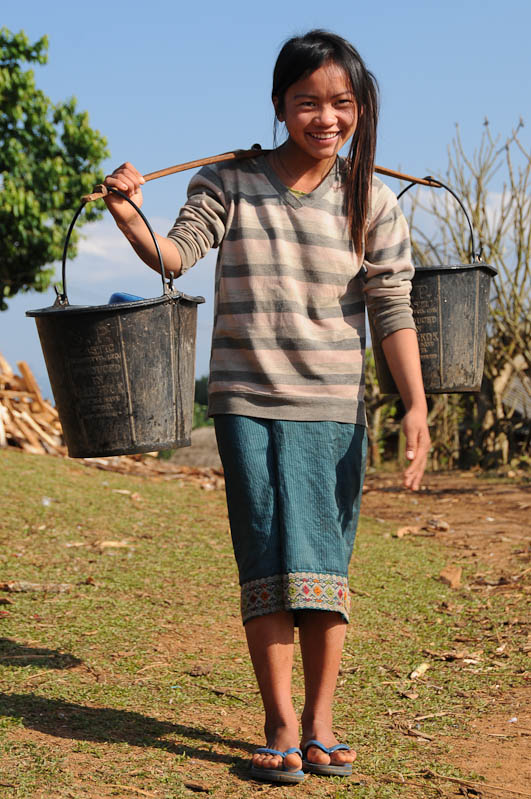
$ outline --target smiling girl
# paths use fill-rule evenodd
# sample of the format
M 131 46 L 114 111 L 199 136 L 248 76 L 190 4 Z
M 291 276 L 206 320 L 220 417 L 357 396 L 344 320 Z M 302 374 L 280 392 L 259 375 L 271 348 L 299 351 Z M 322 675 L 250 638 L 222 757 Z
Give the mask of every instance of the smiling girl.
M 167 237 L 157 236 L 167 272 L 182 274 L 213 247 L 219 248 L 209 389 L 209 413 L 213 416 L 224 470 L 231 532 L 240 578 L 242 615 L 249 648 L 264 707 L 266 746 L 256 750 L 251 762 L 252 777 L 275 782 L 301 782 L 306 773 L 349 776 L 355 751 L 337 740 L 333 731 L 332 705 L 349 613 L 348 571 L 358 519 L 366 457 L 366 427 L 364 401 L 365 308 L 367 304 L 406 411 L 403 422 L 409 464 L 404 476 L 405 487 L 418 489 L 430 444 L 416 333 L 409 301 L 412 274 L 408 228 L 392 192 L 373 174 L 378 110 L 377 83 L 352 45 L 335 34 L 318 30 L 285 42 L 274 68 L 272 98 L 277 122 L 285 125 L 287 137 L 281 146 L 248 160 L 203 168 L 190 182 L 187 201 Z M 158 271 L 158 258 L 144 224 L 127 202 L 112 194 L 105 199 L 117 223 L 142 259 Z M 299 725 L 291 696 L 294 626 L 298 625 L 305 681 L 305 701 Z M 128 162 L 106 179 L 106 185 L 125 191 L 140 206 L 142 175 Z M 350 140 L 349 156 L 342 159 L 338 151 Z

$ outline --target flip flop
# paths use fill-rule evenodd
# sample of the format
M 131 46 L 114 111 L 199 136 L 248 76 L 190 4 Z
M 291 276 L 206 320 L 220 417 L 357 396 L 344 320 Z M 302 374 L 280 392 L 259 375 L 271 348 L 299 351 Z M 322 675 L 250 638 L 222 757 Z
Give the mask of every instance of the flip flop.
M 290 770 L 283 768 L 275 769 L 258 767 L 251 764 L 250 769 L 250 774 L 253 779 L 270 782 L 291 784 L 300 783 L 305 779 L 305 773 L 301 770 Z M 254 751 L 259 754 L 268 754 L 281 756 L 283 759 L 289 754 L 296 753 L 302 758 L 302 753 L 300 749 L 295 747 L 290 748 L 283 752 L 278 750 L 266 747 L 260 747 Z
M 342 776 L 344 777 L 352 775 L 352 763 L 346 763 L 342 765 L 328 764 L 319 764 L 311 762 L 307 760 L 307 751 L 312 746 L 317 747 L 326 754 L 330 755 L 334 752 L 340 750 L 350 750 L 349 746 L 345 744 L 338 744 L 331 747 L 326 747 L 319 741 L 315 739 L 311 739 L 304 744 L 303 751 L 303 771 L 309 773 L 324 776 Z

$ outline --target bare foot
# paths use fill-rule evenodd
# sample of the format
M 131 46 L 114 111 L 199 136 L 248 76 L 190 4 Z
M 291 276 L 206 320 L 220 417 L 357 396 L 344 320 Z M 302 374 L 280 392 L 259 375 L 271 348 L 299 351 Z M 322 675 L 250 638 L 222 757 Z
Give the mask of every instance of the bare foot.
M 280 755 L 275 755 L 255 753 L 252 758 L 252 764 L 255 768 L 276 769 L 284 769 L 288 771 L 299 771 L 302 767 L 302 762 L 300 756 L 295 753 L 288 754 L 283 759 Z M 295 720 L 293 724 L 280 726 L 273 730 L 266 730 L 267 747 L 273 749 L 283 752 L 293 747 L 297 747 L 298 731 L 298 725 Z

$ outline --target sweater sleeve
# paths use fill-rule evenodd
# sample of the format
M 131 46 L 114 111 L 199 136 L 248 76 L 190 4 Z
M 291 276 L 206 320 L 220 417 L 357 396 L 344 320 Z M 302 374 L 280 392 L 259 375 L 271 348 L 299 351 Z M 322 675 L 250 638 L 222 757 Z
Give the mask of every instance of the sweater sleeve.
M 196 175 L 192 179 L 188 188 L 187 200 L 167 236 L 176 246 L 181 256 L 183 273 L 191 267 L 212 248 L 219 247 L 225 234 L 227 215 L 227 210 L 223 185 L 218 172 L 211 168 L 205 167 Z
M 410 300 L 411 282 L 414 272 L 411 260 L 411 250 L 408 226 L 406 220 L 399 207 L 395 196 L 391 190 L 379 180 L 375 180 L 372 193 L 373 206 L 366 237 L 364 265 L 366 271 L 364 291 L 368 310 L 376 336 L 380 340 L 399 329 L 407 328 L 416 329 L 413 318 Z

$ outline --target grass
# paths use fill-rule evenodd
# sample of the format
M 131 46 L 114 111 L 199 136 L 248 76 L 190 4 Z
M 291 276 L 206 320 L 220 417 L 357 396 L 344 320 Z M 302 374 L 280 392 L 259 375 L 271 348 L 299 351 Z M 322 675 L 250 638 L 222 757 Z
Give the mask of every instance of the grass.
M 0 797 L 10 799 L 146 796 L 167 799 L 191 796 L 190 782 L 221 797 L 247 796 L 250 791 L 277 797 L 287 795 L 288 788 L 256 786 L 245 779 L 245 767 L 254 746 L 261 743 L 261 709 L 239 619 L 239 594 L 222 491 L 204 491 L 190 483 L 129 477 L 88 468 L 81 463 L 2 450 L 0 454 L 0 492 L 1 580 L 23 580 L 52 586 L 48 592 L 0 593 L 14 604 L 0 605 Z M 397 784 L 400 779 L 423 783 L 423 769 L 458 776 L 448 759 L 447 737 L 466 735 L 465 719 L 489 710 L 494 696 L 523 683 L 524 657 L 514 645 L 510 659 L 495 654 L 501 640 L 511 642 L 504 595 L 492 596 L 488 603 L 477 592 L 452 591 L 436 579 L 446 553 L 429 538 L 395 539 L 385 524 L 362 518 L 352 569 L 353 606 L 337 696 L 336 729 L 358 749 L 357 777 L 350 781 L 309 779 L 303 790 L 309 796 L 369 799 L 434 796 L 428 782 L 424 788 Z M 304 692 L 300 662 L 295 667 L 295 702 L 300 709 Z M 422 679 L 409 680 L 410 672 L 423 661 L 430 664 Z M 444 660 L 444 653 L 466 648 L 469 659 Z M 58 594 L 52 584 L 69 584 L 70 590 Z

